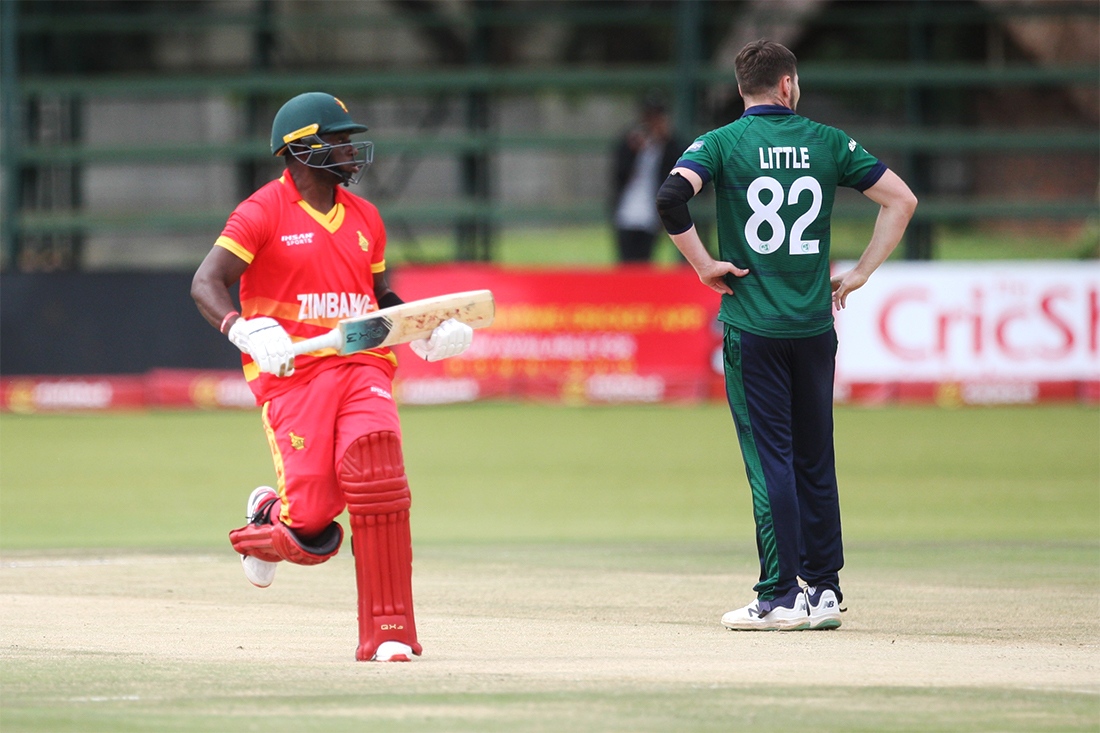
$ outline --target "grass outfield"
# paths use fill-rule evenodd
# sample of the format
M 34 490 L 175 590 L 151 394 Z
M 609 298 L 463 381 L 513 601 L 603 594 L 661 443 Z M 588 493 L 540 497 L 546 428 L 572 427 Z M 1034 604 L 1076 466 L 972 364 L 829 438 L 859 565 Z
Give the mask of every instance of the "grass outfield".
M 419 543 L 446 542 L 724 540 L 752 536 L 749 493 L 729 414 L 723 406 L 586 408 L 481 403 L 472 405 L 403 409 L 406 462 L 414 495 L 414 539 Z M 836 414 L 837 459 L 848 542 L 972 540 L 989 541 L 1094 541 L 1100 538 L 1100 423 L 1096 409 L 1076 407 L 949 409 L 931 408 L 839 409 Z M 195 412 L 118 415 L 4 416 L 0 419 L 0 549 L 103 547 L 221 550 L 251 487 L 275 480 L 258 414 Z
M 412 485 L 418 624 L 427 653 L 410 666 L 349 663 L 354 646 L 354 584 L 348 547 L 326 566 L 282 568 L 273 588 L 259 592 L 245 584 L 226 540 L 251 486 L 274 480 L 257 414 L 204 412 L 0 417 L 0 731 L 332 730 L 382 723 L 383 730 L 716 731 L 756 727 L 857 731 L 943 730 L 1097 730 L 1100 722 L 1100 412 L 1073 406 L 941 410 L 937 408 L 837 409 L 837 445 L 847 550 L 845 585 L 851 610 L 837 633 L 744 635 L 725 632 L 716 624 L 721 612 L 747 601 L 755 563 L 748 491 L 729 416 L 723 406 L 578 408 L 488 403 L 403 410 L 407 465 Z

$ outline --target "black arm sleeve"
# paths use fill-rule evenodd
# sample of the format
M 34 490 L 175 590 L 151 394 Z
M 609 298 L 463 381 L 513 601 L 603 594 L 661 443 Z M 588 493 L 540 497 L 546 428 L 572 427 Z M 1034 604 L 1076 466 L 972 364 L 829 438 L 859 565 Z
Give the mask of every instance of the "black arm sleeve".
M 656 201 L 657 210 L 667 233 L 671 235 L 679 234 L 689 230 L 694 226 L 688 205 L 688 201 L 695 195 L 693 185 L 678 173 L 673 173 L 667 177 L 657 192 Z
M 378 300 L 378 304 L 379 308 L 387 308 L 401 304 L 405 302 L 392 291 L 389 291 Z

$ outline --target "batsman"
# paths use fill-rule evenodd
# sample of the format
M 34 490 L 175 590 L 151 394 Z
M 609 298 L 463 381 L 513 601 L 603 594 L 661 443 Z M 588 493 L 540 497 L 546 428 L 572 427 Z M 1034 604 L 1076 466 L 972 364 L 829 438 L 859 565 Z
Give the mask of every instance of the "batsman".
M 276 114 L 272 125 L 271 153 L 285 159 L 285 171 L 237 206 L 193 278 L 191 293 L 203 317 L 241 350 L 244 374 L 262 410 L 262 420 L 274 463 L 277 486 L 256 488 L 247 499 L 245 525 L 228 533 L 248 581 L 261 588 L 271 585 L 279 562 L 313 565 L 327 561 L 339 551 L 345 533 L 335 517 L 348 509 L 357 585 L 359 638 L 357 661 L 408 661 L 423 650 L 417 639 L 412 596 L 412 556 L 409 514 L 411 496 L 403 461 L 402 432 L 391 386 L 398 360 L 388 347 L 341 356 L 331 347 L 295 357 L 293 343 L 328 332 L 340 320 L 402 303 L 386 280 L 386 230 L 375 206 L 345 188 L 358 182 L 373 159 L 373 144 L 350 139 L 368 128 L 354 121 L 344 103 L 330 94 L 311 91 L 288 100 Z M 471 344 L 473 330 L 453 318 L 438 326 L 429 337 L 409 344 L 415 354 L 431 362 L 459 354 Z M 239 311 L 229 289 L 239 282 Z

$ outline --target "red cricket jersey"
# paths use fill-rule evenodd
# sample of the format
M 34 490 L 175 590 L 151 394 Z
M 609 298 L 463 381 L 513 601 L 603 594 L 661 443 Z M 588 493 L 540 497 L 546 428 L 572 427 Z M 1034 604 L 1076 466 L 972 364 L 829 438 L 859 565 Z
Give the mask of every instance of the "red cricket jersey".
M 332 211 L 320 213 L 302 199 L 290 175 L 286 174 L 264 186 L 236 207 L 216 243 L 249 263 L 240 280 L 241 315 L 248 319 L 264 316 L 275 318 L 295 341 L 317 336 L 335 327 L 337 320 L 379 309 L 373 288 L 373 274 L 386 270 L 384 256 L 386 237 L 383 222 L 374 205 L 338 186 Z M 250 357 L 242 353 L 243 372 L 260 405 L 327 369 L 350 360 L 382 366 L 392 379 L 397 359 L 389 348 L 383 348 L 339 358 L 331 348 L 296 357 L 294 375 L 283 378 L 261 373 Z

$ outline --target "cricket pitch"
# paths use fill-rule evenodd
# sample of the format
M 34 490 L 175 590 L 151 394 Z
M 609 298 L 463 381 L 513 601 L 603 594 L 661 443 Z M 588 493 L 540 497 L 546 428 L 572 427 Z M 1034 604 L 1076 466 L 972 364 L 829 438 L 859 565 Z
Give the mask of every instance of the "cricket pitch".
M 349 548 L 325 565 L 306 568 L 284 564 L 268 590 L 248 585 L 230 548 L 219 554 L 99 554 L 8 552 L 0 565 L 0 656 L 3 660 L 3 730 L 116 730 L 123 723 L 143 729 L 242 730 L 323 730 L 323 721 L 377 720 L 396 730 L 731 730 L 765 720 L 794 724 L 825 718 L 822 730 L 1093 729 L 1100 714 L 1098 585 L 1042 581 L 1038 570 L 1067 553 L 1086 563 L 1096 547 L 1020 548 L 1021 554 L 1047 553 L 1013 585 L 967 581 L 967 566 L 899 580 L 888 566 L 861 570 L 860 549 L 845 576 L 848 610 L 838 631 L 783 633 L 728 632 L 717 622 L 723 612 L 749 599 L 752 548 L 672 544 L 656 545 L 432 545 L 418 550 L 414 565 L 417 624 L 426 653 L 408 665 L 357 663 L 354 576 Z M 923 549 L 950 564 L 979 548 Z

